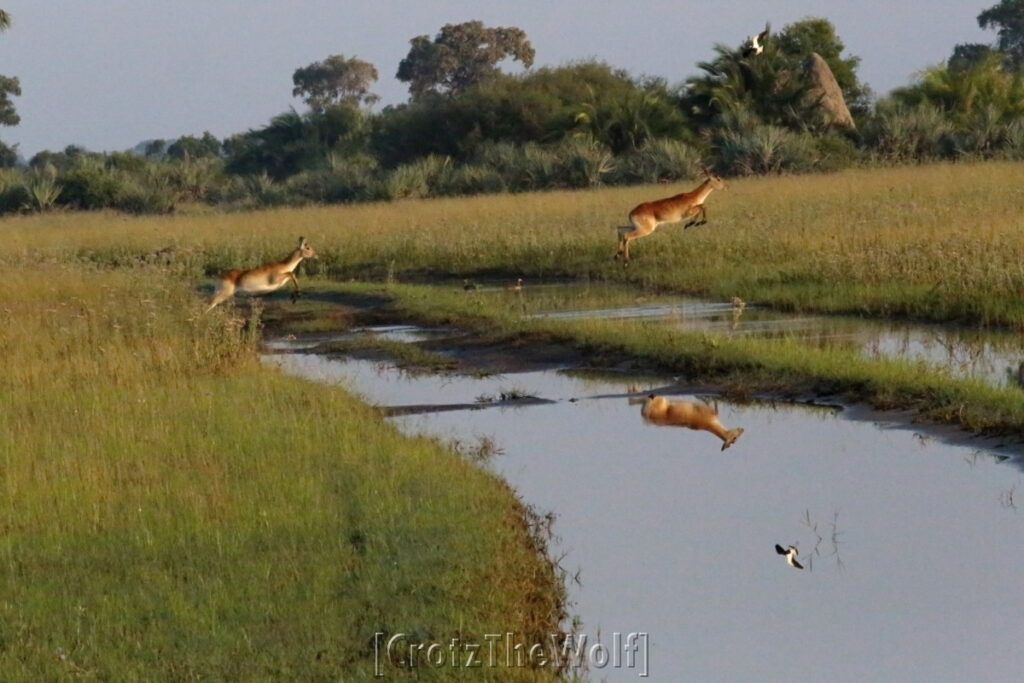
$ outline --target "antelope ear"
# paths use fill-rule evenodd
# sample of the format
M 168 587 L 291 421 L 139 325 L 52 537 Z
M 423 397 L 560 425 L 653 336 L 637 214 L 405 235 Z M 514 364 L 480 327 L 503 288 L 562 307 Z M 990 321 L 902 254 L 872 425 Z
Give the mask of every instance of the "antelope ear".
M 300 247 L 306 244 L 304 243 L 306 242 L 304 237 L 300 237 L 298 243 Z

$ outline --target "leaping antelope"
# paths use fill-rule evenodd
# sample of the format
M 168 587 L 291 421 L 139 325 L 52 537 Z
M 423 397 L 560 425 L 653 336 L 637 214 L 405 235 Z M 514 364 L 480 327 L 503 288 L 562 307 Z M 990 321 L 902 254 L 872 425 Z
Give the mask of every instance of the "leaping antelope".
M 622 257 L 625 262 L 629 262 L 629 243 L 633 240 L 649 235 L 661 224 L 674 223 L 689 219 L 684 228 L 706 224 L 706 211 L 704 203 L 709 194 L 716 189 L 725 190 L 726 186 L 725 181 L 708 168 L 704 168 L 705 180 L 694 190 L 658 200 L 642 203 L 631 210 L 628 216 L 631 225 L 618 227 L 619 241 L 615 259 Z
M 717 404 L 713 407 L 703 403 L 688 401 L 669 402 L 665 397 L 649 394 L 640 413 L 647 422 L 663 426 L 679 426 L 691 429 L 708 431 L 723 440 L 722 451 L 730 447 L 739 437 L 744 432 L 744 428 L 726 429 L 719 420 Z
M 294 271 L 302 260 L 307 258 L 314 259 L 318 256 L 316 251 L 308 245 L 304 238 L 300 236 L 297 248 L 281 261 L 269 263 L 247 270 L 231 270 L 220 275 L 217 288 L 205 313 L 209 311 L 238 292 L 252 295 L 263 294 L 277 290 L 291 280 L 295 288 L 295 296 L 300 291 Z

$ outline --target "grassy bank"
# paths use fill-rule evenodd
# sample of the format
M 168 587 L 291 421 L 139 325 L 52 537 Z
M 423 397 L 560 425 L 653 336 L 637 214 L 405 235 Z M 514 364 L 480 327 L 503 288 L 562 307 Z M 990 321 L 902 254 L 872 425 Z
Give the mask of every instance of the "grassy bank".
M 123 266 L 165 257 L 196 281 L 217 270 L 283 257 L 300 234 L 307 237 L 321 253 L 320 261 L 302 266 L 304 272 L 340 278 L 378 279 L 441 276 L 565 277 L 634 282 L 652 288 L 712 295 L 789 308 L 1023 327 L 1024 312 L 1024 163 L 990 163 L 847 171 L 833 174 L 731 180 L 729 190 L 712 194 L 708 201 L 709 224 L 687 231 L 670 225 L 635 243 L 633 264 L 627 268 L 612 262 L 616 226 L 624 224 L 627 211 L 638 202 L 688 189 L 693 183 L 598 190 L 397 202 L 336 207 L 274 210 L 255 213 L 133 218 L 110 214 L 55 214 L 4 220 L 0 259 L 7 262 L 76 259 Z M 177 248 L 172 255 L 155 253 L 168 245 Z
M 264 368 L 257 361 L 244 323 L 226 311 L 199 317 L 193 290 L 179 278 L 154 268 L 114 271 L 48 263 L 7 270 L 0 294 L 0 433 L 0 670 L 7 679 L 313 679 L 366 678 L 373 674 L 373 633 L 404 633 L 429 642 L 508 631 L 545 639 L 558 622 L 560 586 L 532 536 L 523 509 L 503 483 L 432 440 L 404 438 L 376 413 L 340 390 L 304 383 Z M 452 672 L 421 668 L 420 676 Z
M 480 340 L 508 346 L 564 343 L 569 353 L 580 353 L 587 361 L 615 365 L 629 360 L 637 367 L 681 375 L 683 381 L 708 385 L 740 398 L 765 393 L 788 396 L 827 396 L 849 402 L 863 402 L 880 409 L 905 409 L 917 413 L 921 419 L 942 424 L 953 424 L 975 433 L 995 435 L 1018 435 L 1024 431 L 1024 392 L 1015 387 L 997 387 L 983 381 L 955 378 L 935 366 L 896 359 L 868 358 L 855 349 L 811 346 L 797 339 L 762 339 L 754 337 L 727 337 L 683 330 L 654 322 L 591 319 L 569 320 L 523 318 L 517 297 L 500 291 L 481 296 L 448 287 L 393 285 L 383 291 L 370 285 L 318 283 L 325 291 L 348 292 L 363 296 L 374 291 L 391 298 L 390 310 L 397 319 L 415 319 L 431 325 L 455 326 L 475 332 Z

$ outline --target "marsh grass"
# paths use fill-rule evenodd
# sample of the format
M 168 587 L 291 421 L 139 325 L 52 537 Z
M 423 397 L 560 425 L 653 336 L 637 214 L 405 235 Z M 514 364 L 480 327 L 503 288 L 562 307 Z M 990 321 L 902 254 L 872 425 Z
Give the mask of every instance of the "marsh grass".
M 228 309 L 204 316 L 189 283 L 157 269 L 109 269 L 50 263 L 7 270 L 0 294 L 0 433 L 0 669 L 9 679 L 320 679 L 372 676 L 374 632 L 404 632 L 429 641 L 511 630 L 545 639 L 560 617 L 560 588 L 522 509 L 507 486 L 434 440 L 405 438 L 369 408 L 335 388 L 304 383 L 260 366 L 253 351 L 255 327 Z M 548 672 L 508 671 L 527 680 Z M 422 667 L 419 676 L 433 677 L 446 672 Z
M 864 402 L 877 408 L 909 410 L 932 422 L 954 424 L 976 433 L 1018 435 L 1024 428 L 1024 396 L 1018 387 L 997 387 L 981 380 L 956 378 L 935 364 L 897 359 L 864 357 L 856 348 L 812 346 L 797 338 L 759 339 L 755 337 L 733 337 L 676 329 L 650 321 L 585 319 L 579 320 L 529 319 L 504 306 L 496 298 L 466 297 L 448 288 L 412 286 L 390 288 L 397 314 L 432 324 L 463 327 L 494 343 L 509 345 L 559 343 L 595 362 L 618 364 L 630 360 L 638 370 L 652 369 L 682 375 L 685 381 L 710 384 L 737 398 L 768 393 L 786 396 L 831 396 L 844 401 Z M 339 285 L 366 289 L 367 285 Z
M 183 273 L 198 278 L 232 267 L 248 267 L 284 256 L 298 235 L 307 236 L 322 258 L 302 265 L 299 273 L 337 278 L 392 279 L 399 282 L 426 277 L 525 276 L 527 282 L 559 277 L 632 282 L 649 288 L 744 299 L 797 310 L 841 312 L 1024 327 L 1024 202 L 1024 164 L 1004 162 L 846 171 L 830 174 L 729 180 L 729 189 L 708 198 L 709 224 L 687 230 L 667 225 L 637 243 L 631 266 L 612 263 L 617 228 L 636 203 L 690 189 L 696 181 L 626 188 L 389 202 L 325 208 L 275 209 L 254 213 L 131 218 L 113 214 L 60 214 L 4 219 L 3 261 L 81 260 L 110 265 L 168 245 L 192 249 L 177 262 Z

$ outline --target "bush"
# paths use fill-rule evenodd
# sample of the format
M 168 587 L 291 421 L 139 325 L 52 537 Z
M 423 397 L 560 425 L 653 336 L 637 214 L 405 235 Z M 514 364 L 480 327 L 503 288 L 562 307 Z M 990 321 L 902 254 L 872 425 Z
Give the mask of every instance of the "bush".
M 125 190 L 126 177 L 124 173 L 106 168 L 100 160 L 84 159 L 66 171 L 59 174 L 57 180 L 63 187 L 59 203 L 78 209 L 91 210 L 114 207 Z
M 432 196 L 432 188 L 444 185 L 444 177 L 450 170 L 451 158 L 434 155 L 430 155 L 407 164 L 402 165 L 389 172 L 383 180 L 384 193 L 387 199 L 420 198 Z
M 785 172 L 805 172 L 815 169 L 819 157 L 816 149 L 814 136 L 806 133 L 795 133 L 781 127 L 769 125 L 757 125 L 738 130 L 726 129 L 721 132 L 718 142 L 718 164 L 725 173 L 735 175 L 773 174 Z
M 493 194 L 505 192 L 507 188 L 506 179 L 495 169 L 487 166 L 476 164 L 468 164 L 455 167 L 443 179 L 435 189 L 437 194 L 451 196 L 482 194 Z
M 954 156 L 956 148 L 952 122 L 940 109 L 928 104 L 909 107 L 888 102 L 879 105 L 873 115 L 867 120 L 863 133 L 865 142 L 877 159 L 893 162 L 904 162 L 942 159 Z
M 603 145 L 589 138 L 566 140 L 553 147 L 551 151 L 557 158 L 552 185 L 557 187 L 578 188 L 596 187 L 602 184 L 604 179 L 615 167 L 615 159 L 610 150 Z
M 12 169 L 0 169 L 0 214 L 20 212 L 24 210 L 30 203 L 29 193 L 23 182 L 21 173 Z
M 619 157 L 610 180 L 616 184 L 670 182 L 696 177 L 702 169 L 702 155 L 696 147 L 671 139 L 660 138 L 646 142 L 639 150 L 633 151 Z

